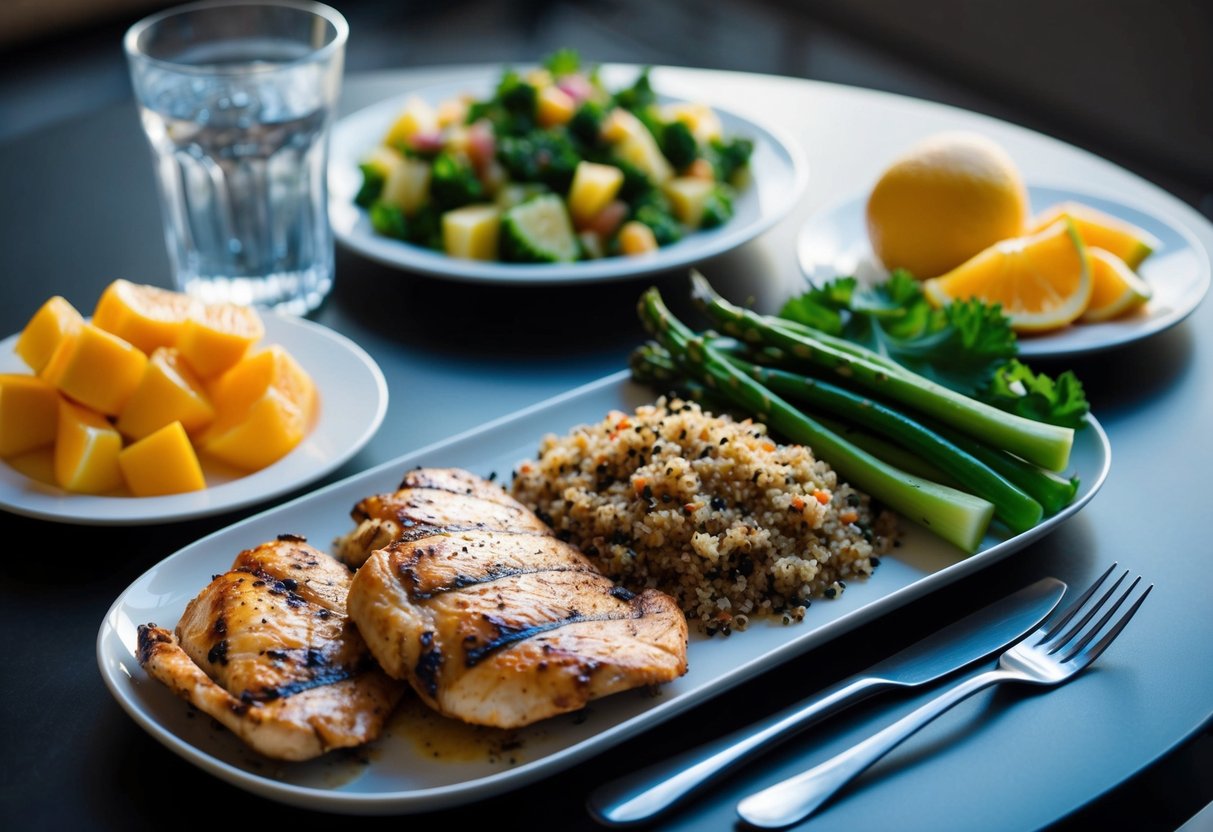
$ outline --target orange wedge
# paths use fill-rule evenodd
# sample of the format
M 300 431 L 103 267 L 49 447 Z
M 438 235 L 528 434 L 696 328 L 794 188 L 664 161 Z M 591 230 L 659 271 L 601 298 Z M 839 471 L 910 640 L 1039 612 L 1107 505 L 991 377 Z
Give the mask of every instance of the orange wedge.
M 1161 246 L 1161 241 L 1145 230 L 1098 210 L 1076 202 L 1064 202 L 1050 208 L 1032 220 L 1027 233 L 1036 233 L 1050 226 L 1062 217 L 1068 217 L 1073 223 L 1087 246 L 1101 248 L 1115 255 L 1125 262 L 1130 269 L 1136 269 L 1144 259 Z
M 149 356 L 157 347 L 171 347 L 177 342 L 185 322 L 197 306 L 197 301 L 187 295 L 153 286 L 138 284 L 119 278 L 108 285 L 100 297 L 93 314 L 93 324 L 122 338 Z
M 1151 298 L 1153 290 L 1122 259 L 1104 249 L 1089 246 L 1088 252 L 1091 262 L 1093 287 L 1089 304 L 1079 320 L 1086 322 L 1107 321 L 1121 316 L 1141 306 Z
M 1059 328 L 1073 322 L 1086 310 L 1093 288 L 1090 262 L 1085 246 L 1071 220 L 1062 219 L 1037 234 L 1005 240 L 991 246 L 946 274 L 923 282 L 923 289 L 929 301 L 940 307 L 956 300 L 976 298 L 988 303 L 998 303 L 1010 319 L 1012 328 L 1020 332 L 1037 332 Z

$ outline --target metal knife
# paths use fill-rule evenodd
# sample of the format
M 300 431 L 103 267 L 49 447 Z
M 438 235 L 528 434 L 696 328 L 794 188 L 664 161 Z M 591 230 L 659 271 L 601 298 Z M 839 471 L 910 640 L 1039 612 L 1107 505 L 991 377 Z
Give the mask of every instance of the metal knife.
M 593 819 L 607 826 L 627 826 L 648 821 L 733 768 L 782 742 L 812 723 L 885 689 L 915 687 L 933 682 L 1011 644 L 1038 625 L 1053 610 L 1066 590 L 1066 584 L 1054 578 L 1044 578 L 938 631 L 868 669 L 790 707 L 761 722 L 599 787 L 588 797 L 587 808 Z

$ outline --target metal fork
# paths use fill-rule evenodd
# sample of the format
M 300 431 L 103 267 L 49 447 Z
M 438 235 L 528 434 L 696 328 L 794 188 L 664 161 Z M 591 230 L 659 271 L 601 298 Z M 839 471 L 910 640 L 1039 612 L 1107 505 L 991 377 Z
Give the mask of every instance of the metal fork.
M 1005 681 L 1051 686 L 1065 682 L 1090 665 L 1120 633 L 1154 586 L 1149 585 L 1125 611 L 1112 620 L 1142 580 L 1138 576 L 1118 597 L 1112 598 L 1129 574 L 1126 570 L 1093 604 L 1087 604 L 1117 567 L 1115 562 L 1092 586 L 1057 618 L 1034 631 L 1001 655 L 997 668 L 965 680 L 863 742 L 809 770 L 741 800 L 736 811 L 750 825 L 766 828 L 785 827 L 810 815 L 836 791 L 936 717 L 964 699 L 985 688 Z

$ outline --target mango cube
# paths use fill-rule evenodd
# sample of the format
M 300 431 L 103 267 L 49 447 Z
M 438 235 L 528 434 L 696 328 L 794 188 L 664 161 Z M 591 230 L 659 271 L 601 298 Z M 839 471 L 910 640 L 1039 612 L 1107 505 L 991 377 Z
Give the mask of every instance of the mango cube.
M 212 402 L 216 409 L 216 420 L 200 439 L 202 450 L 229 464 L 247 471 L 259 470 L 283 457 L 301 441 L 314 418 L 318 400 L 313 381 L 285 349 L 275 344 L 248 357 L 218 379 L 211 387 Z
M 128 488 L 135 497 L 157 496 L 203 490 L 206 485 L 201 466 L 185 429 L 180 422 L 174 421 L 123 449 L 118 456 L 118 462 Z
M 541 126 L 548 127 L 563 125 L 571 120 L 576 108 L 576 103 L 571 96 L 555 85 L 549 85 L 540 90 L 536 104 L 538 121 Z
M 57 432 L 59 394 L 55 388 L 38 377 L 18 374 L 0 374 L 0 457 L 12 457 L 53 443 Z
M 184 323 L 176 346 L 181 356 L 199 377 L 206 379 L 215 377 L 235 366 L 264 335 L 264 325 L 254 308 L 228 303 L 201 306 Z
M 713 181 L 693 176 L 673 178 L 664 184 L 662 191 L 669 200 L 672 212 L 679 221 L 693 229 L 698 228 L 702 221 L 707 203 L 716 186 Z
M 396 207 L 406 216 L 412 216 L 428 201 L 431 177 L 431 167 L 428 161 L 410 157 L 403 157 L 388 172 L 381 195 L 383 201 Z
M 83 323 L 77 331 L 63 338 L 41 374 L 43 379 L 77 402 L 106 415 L 117 415 L 141 381 L 147 361 L 145 354 L 124 340 L 89 323 Z
M 75 333 L 84 322 L 82 316 L 67 300 L 60 296 L 54 296 L 41 306 L 21 333 L 15 346 L 15 353 L 36 373 L 41 373 L 50 360 L 55 350 L 65 337 Z
M 103 292 L 93 312 L 92 323 L 96 326 L 118 336 L 147 354 L 162 346 L 173 346 L 179 338 L 184 324 L 198 306 L 198 302 L 188 295 L 148 285 L 140 285 L 119 278 L 112 282 Z
M 620 168 L 610 165 L 581 161 L 577 165 L 569 191 L 568 200 L 570 214 L 575 224 L 583 225 L 599 214 L 617 195 L 624 181 L 624 173 Z
M 501 210 L 494 204 L 473 204 L 447 212 L 442 215 L 443 242 L 446 253 L 452 257 L 482 260 L 497 260 Z
M 201 381 L 183 360 L 176 349 L 160 347 L 153 352 L 145 368 L 141 382 L 129 398 L 116 423 L 116 427 L 125 436 L 139 440 L 174 422 L 180 422 L 188 434 L 196 434 L 213 421 L 215 412 Z
M 67 491 L 96 494 L 114 491 L 123 485 L 123 475 L 117 459 L 123 446 L 121 436 L 102 415 L 60 398 L 54 460 L 55 482 Z
M 384 140 L 384 144 L 399 149 L 407 146 L 414 135 L 437 132 L 439 126 L 438 115 L 434 107 L 425 100 L 417 96 L 410 96 L 402 112 L 390 128 Z

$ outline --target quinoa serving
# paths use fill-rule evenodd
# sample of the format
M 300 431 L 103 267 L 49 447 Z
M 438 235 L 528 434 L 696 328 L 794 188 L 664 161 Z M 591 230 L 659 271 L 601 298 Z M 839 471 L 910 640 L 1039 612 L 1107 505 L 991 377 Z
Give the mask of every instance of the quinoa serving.
M 602 571 L 631 589 L 657 588 L 675 597 L 688 618 L 710 634 L 744 628 L 755 615 L 782 615 L 785 623 L 801 620 L 811 598 L 839 596 L 850 579 L 868 577 L 895 540 L 897 522 L 891 512 L 874 509 L 869 497 L 843 482 L 826 462 L 816 459 L 806 446 L 775 444 L 762 423 L 707 414 L 694 402 L 663 398 L 630 414 L 614 410 L 598 423 L 580 426 L 564 437 L 544 436 L 536 459 L 519 465 L 512 483 L 512 493 L 566 539 L 578 546 Z

